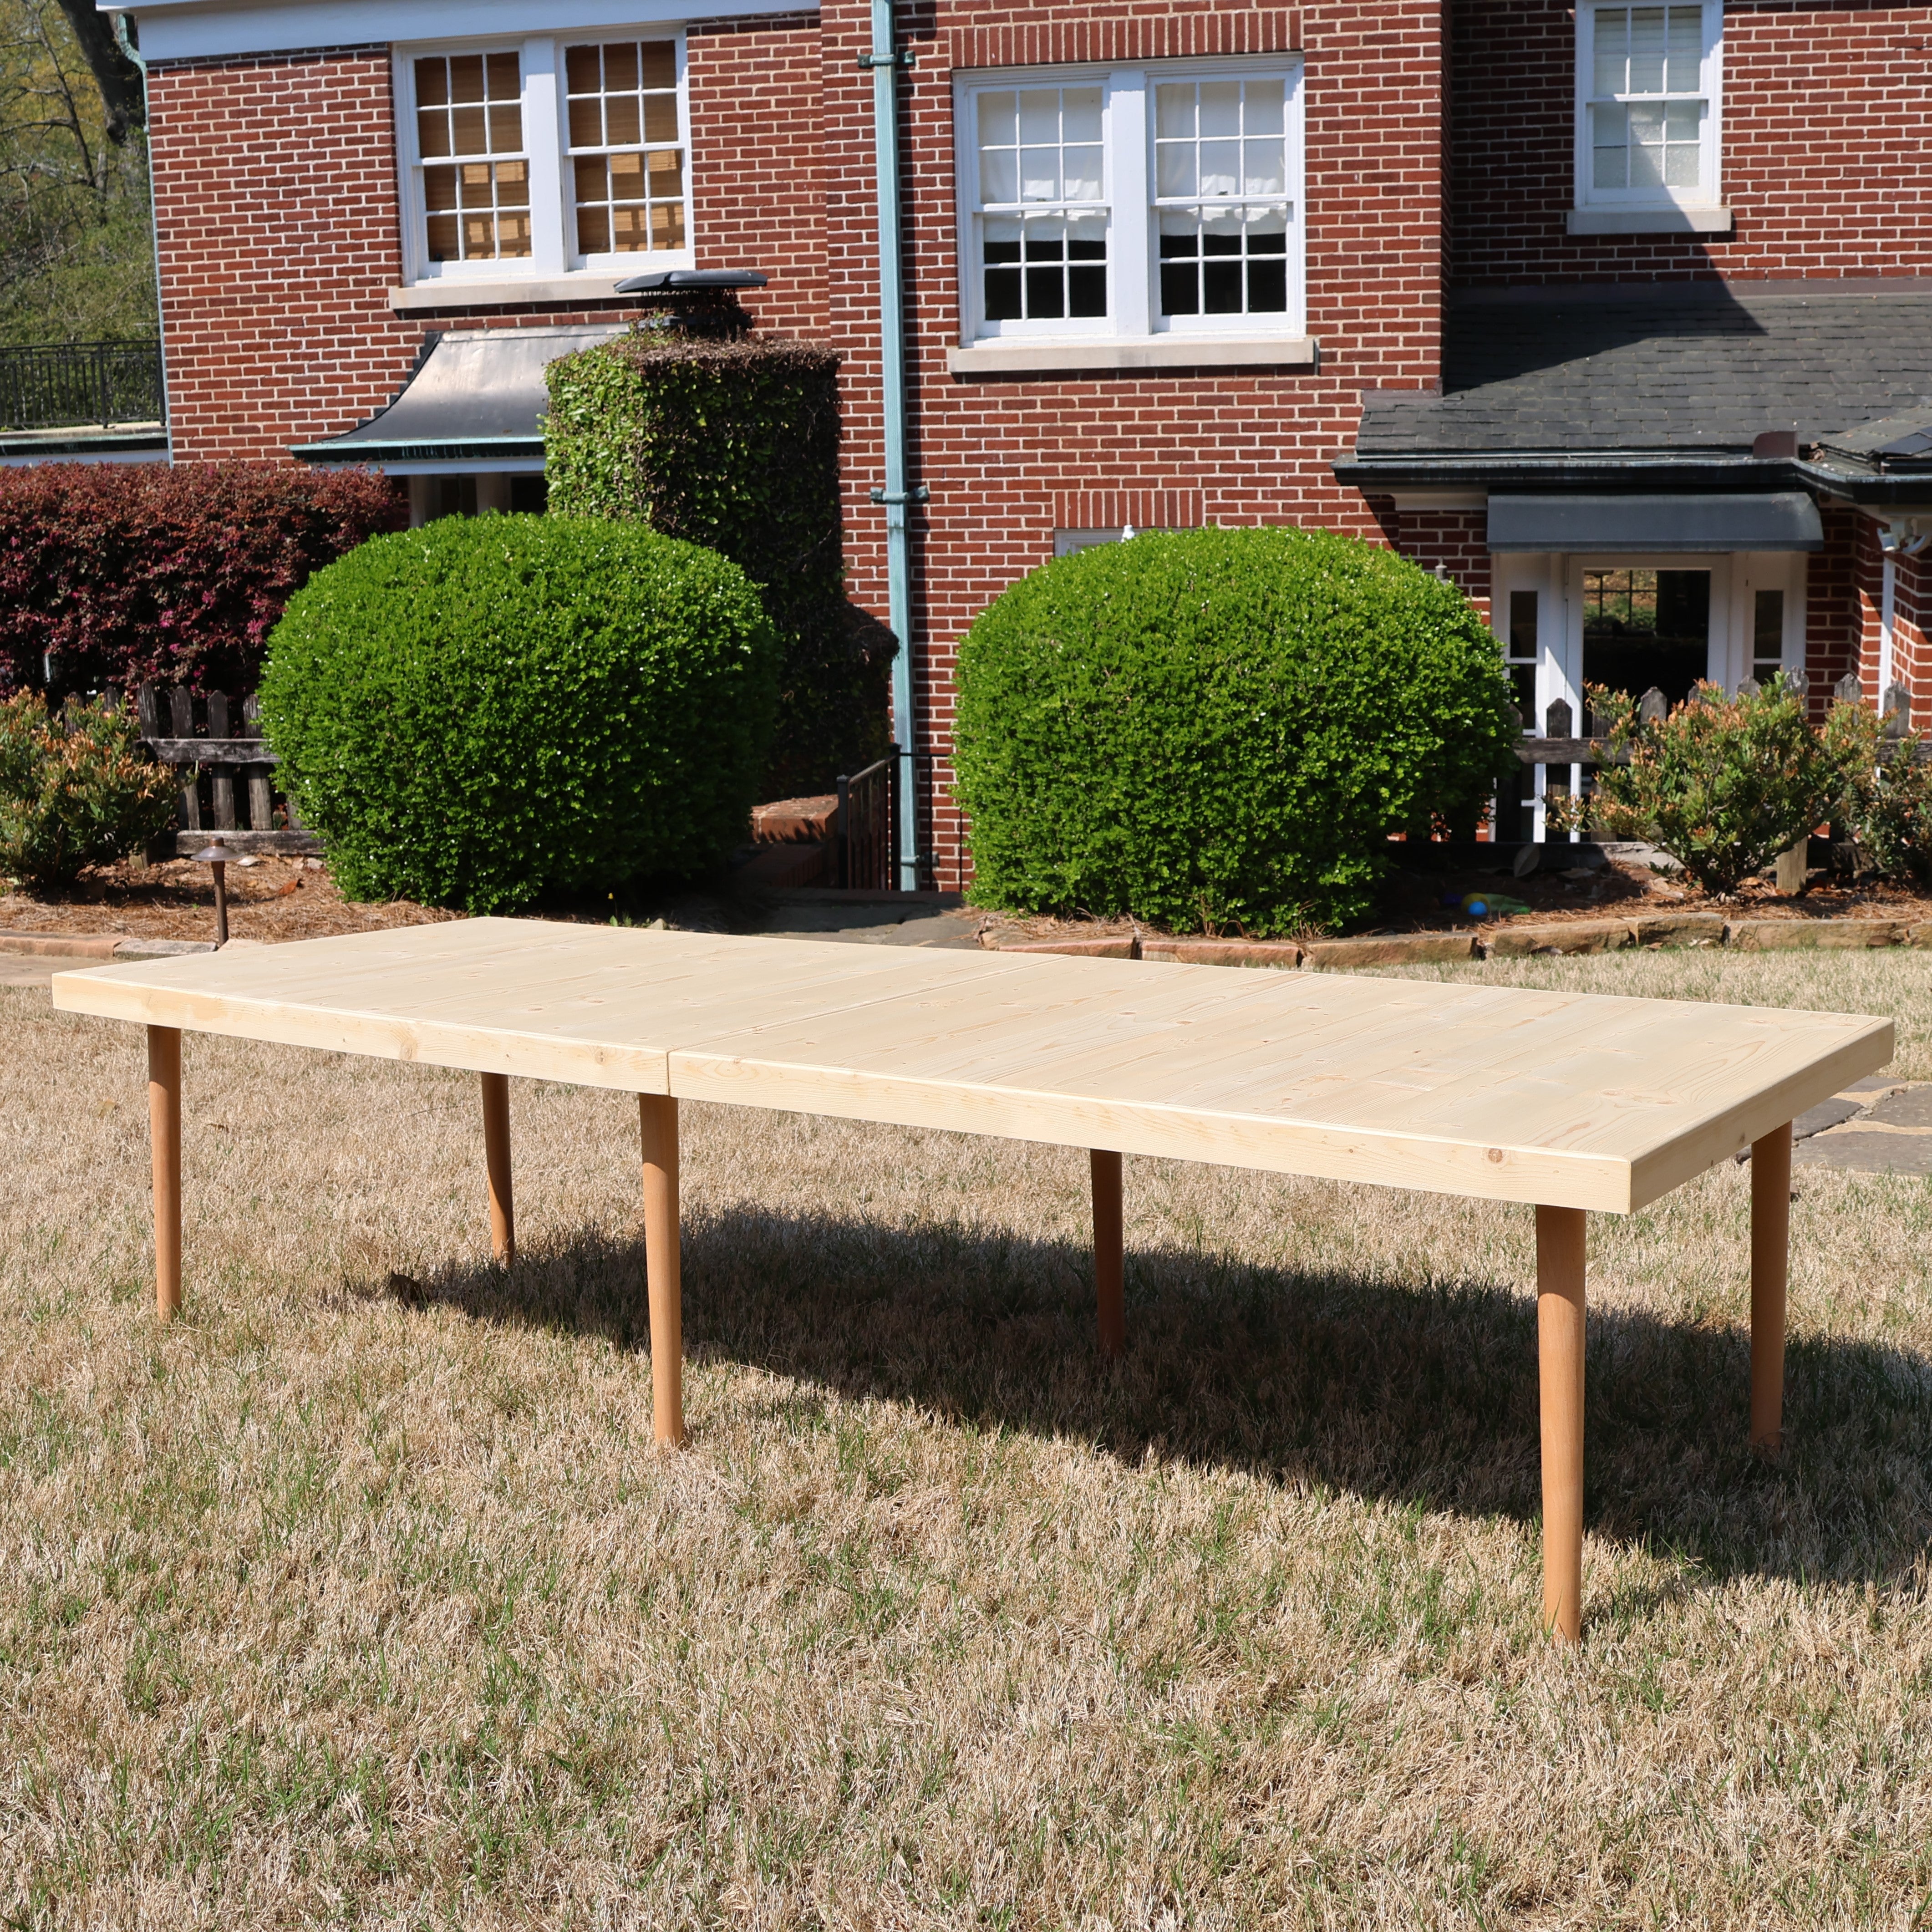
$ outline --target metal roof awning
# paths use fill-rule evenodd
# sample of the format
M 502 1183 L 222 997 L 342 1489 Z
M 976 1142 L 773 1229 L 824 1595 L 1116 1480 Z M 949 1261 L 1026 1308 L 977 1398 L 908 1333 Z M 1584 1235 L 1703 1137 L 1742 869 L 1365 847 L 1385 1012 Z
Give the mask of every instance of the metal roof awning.
M 541 419 L 549 406 L 543 371 L 550 362 L 625 333 L 628 324 L 462 330 L 437 335 L 400 394 L 377 416 L 339 436 L 291 448 L 292 456 L 312 464 L 359 464 L 388 470 L 406 470 L 454 463 L 470 466 L 542 467 L 544 451 Z
M 1816 550 L 1823 548 L 1822 526 L 1815 502 L 1802 491 L 1759 494 L 1540 495 L 1491 494 L 1488 500 L 1488 545 L 1492 551 L 1591 553 L 1690 553 Z

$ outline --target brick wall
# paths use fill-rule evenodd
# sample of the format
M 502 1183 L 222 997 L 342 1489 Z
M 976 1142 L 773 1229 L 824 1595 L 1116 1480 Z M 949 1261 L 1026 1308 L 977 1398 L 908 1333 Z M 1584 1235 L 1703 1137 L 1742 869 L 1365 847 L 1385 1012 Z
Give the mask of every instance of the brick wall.
M 906 100 L 907 274 L 914 306 L 910 376 L 922 481 L 932 496 L 914 522 L 920 652 L 915 669 L 922 748 L 943 751 L 950 734 L 956 640 L 994 596 L 1051 556 L 1055 529 L 1301 521 L 1381 537 L 1383 527 L 1360 494 L 1336 484 L 1328 462 L 1352 440 L 1364 387 L 1423 387 L 1439 380 L 1441 12 L 1436 0 L 1373 7 L 1362 0 L 1272 14 L 1175 4 L 1130 8 L 1102 21 L 1064 2 L 1042 6 L 940 5 L 913 16 L 910 35 L 920 55 Z M 1320 370 L 954 378 L 944 363 L 958 332 L 951 78 L 955 70 L 1085 58 L 1136 62 L 1209 53 L 1293 52 L 1304 56 L 1308 330 L 1322 346 Z M 866 497 L 880 477 L 870 80 L 854 59 L 869 42 L 868 11 L 854 0 L 834 0 L 823 12 L 830 337 L 846 358 L 848 556 L 855 598 L 884 612 L 884 516 Z M 942 884 L 958 883 L 966 866 L 957 816 L 942 802 L 934 830 Z
M 254 58 L 154 64 L 148 88 L 170 418 L 177 460 L 287 460 L 290 446 L 336 435 L 368 418 L 401 388 L 428 330 L 621 320 L 641 312 L 621 298 L 572 306 L 461 304 L 398 315 L 388 302 L 402 267 L 388 49 L 364 46 Z M 696 250 L 700 266 L 758 266 L 773 280 L 748 302 L 763 326 L 816 336 L 824 331 L 826 279 L 817 123 L 820 67 L 814 16 L 696 24 L 688 37 Z M 756 161 L 748 164 L 742 134 L 758 130 Z
M 1732 236 L 1568 236 L 1564 218 L 1574 203 L 1575 12 L 1562 0 L 1455 0 L 1450 26 L 1451 282 L 1460 284 L 1920 274 L 1932 273 L 1932 145 L 1926 140 L 1928 92 L 1932 92 L 1932 6 L 1884 6 L 1863 0 L 1732 0 L 1724 9 L 1721 195 L 1736 218 Z

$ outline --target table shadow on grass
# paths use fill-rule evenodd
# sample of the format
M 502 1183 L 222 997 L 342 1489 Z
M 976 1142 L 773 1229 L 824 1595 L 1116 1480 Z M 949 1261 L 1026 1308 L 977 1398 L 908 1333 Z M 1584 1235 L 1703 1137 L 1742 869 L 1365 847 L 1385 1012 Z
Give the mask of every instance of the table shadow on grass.
M 686 1217 L 683 1239 L 685 1342 L 688 1359 L 752 1364 L 844 1398 L 905 1402 L 944 1421 L 1083 1438 L 1131 1467 L 1147 1456 L 1244 1471 L 1286 1486 L 1345 1490 L 1372 1500 L 1530 1522 L 1540 1514 L 1535 1311 L 1531 1298 L 1477 1278 L 1417 1287 L 1360 1274 L 1280 1271 L 1182 1250 L 1132 1250 L 1128 1257 L 1128 1348 L 1116 1364 L 1096 1351 L 1090 1250 L 934 1222 L 906 1228 L 830 1214 L 795 1218 L 737 1210 Z M 1586 1523 L 1595 1534 L 1685 1556 L 1710 1574 L 1904 1583 L 1932 1550 L 1932 1364 L 1919 1354 L 1863 1340 L 1793 1338 L 1787 1348 L 1785 1451 L 1774 1464 L 1748 1448 L 1748 1336 L 1625 1310 L 1591 1311 L 1587 1340 Z M 405 1303 L 601 1338 L 626 1351 L 647 1347 L 643 1244 L 589 1233 L 521 1253 L 514 1268 L 454 1268 L 418 1282 L 392 1276 L 387 1291 Z

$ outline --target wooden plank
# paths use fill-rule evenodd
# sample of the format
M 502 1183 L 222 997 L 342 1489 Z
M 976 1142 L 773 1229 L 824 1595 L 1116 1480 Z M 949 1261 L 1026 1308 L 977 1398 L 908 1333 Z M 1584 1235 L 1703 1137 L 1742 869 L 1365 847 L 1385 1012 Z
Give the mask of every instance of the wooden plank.
M 176 686 L 168 692 L 170 721 L 176 740 L 192 742 L 195 734 L 192 695 L 184 687 Z M 180 783 L 181 824 L 190 832 L 202 830 L 198 774 L 190 771 Z
M 158 762 L 175 764 L 262 766 L 272 768 L 279 763 L 278 757 L 260 740 L 241 737 L 159 736 L 144 733 L 142 742 L 148 755 Z
M 252 763 L 247 770 L 249 824 L 253 830 L 266 832 L 274 831 L 271 766 L 258 762 Z M 242 709 L 244 742 L 254 742 L 261 750 L 259 697 L 251 693 L 244 701 Z
M 224 833 L 222 843 L 241 856 L 321 856 L 325 849 L 321 839 L 313 833 L 298 830 L 247 830 Z M 174 835 L 174 850 L 176 856 L 191 856 L 209 843 L 207 833 L 182 832 Z
M 224 763 L 212 766 L 211 780 L 212 814 L 215 830 L 225 832 L 236 830 L 233 770 Z M 212 741 L 228 741 L 230 736 L 230 701 L 225 693 L 212 692 L 206 700 L 208 738 Z
M 1864 1017 L 1328 975 L 1250 974 L 1181 964 L 875 948 L 480 919 L 57 976 L 56 1004 L 128 1020 L 590 1084 L 1567 1207 L 1628 1211 L 1726 1156 L 1891 1057 L 1892 1024 Z

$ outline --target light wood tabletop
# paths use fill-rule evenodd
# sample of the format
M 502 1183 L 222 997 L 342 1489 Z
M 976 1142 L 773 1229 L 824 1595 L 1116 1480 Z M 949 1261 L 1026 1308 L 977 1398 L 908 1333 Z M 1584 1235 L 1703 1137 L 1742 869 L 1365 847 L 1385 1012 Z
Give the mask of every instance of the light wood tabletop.
M 530 1076 L 637 1092 L 644 1139 L 647 1256 L 661 1438 L 683 1437 L 676 1335 L 676 1101 L 696 1099 L 1081 1146 L 1092 1149 L 1102 1340 L 1121 1344 L 1120 1154 L 1155 1155 L 1535 1204 L 1538 1210 L 1548 1563 L 1554 1446 L 1562 1539 L 1576 1544 L 1545 1603 L 1553 1627 L 1575 1635 L 1580 1598 L 1582 1210 L 1631 1211 L 1724 1159 L 1754 1148 L 1753 1438 L 1773 1447 L 1780 1427 L 1785 1209 L 1791 1120 L 1892 1058 L 1892 1023 L 1861 1016 L 1169 963 L 903 950 L 494 919 L 478 919 L 62 973 L 52 981 L 55 1005 L 149 1028 L 160 1306 L 178 1306 L 179 1034 L 200 1031 L 471 1070 L 482 1075 L 491 1229 L 500 1257 L 512 1254 L 508 1078 Z

